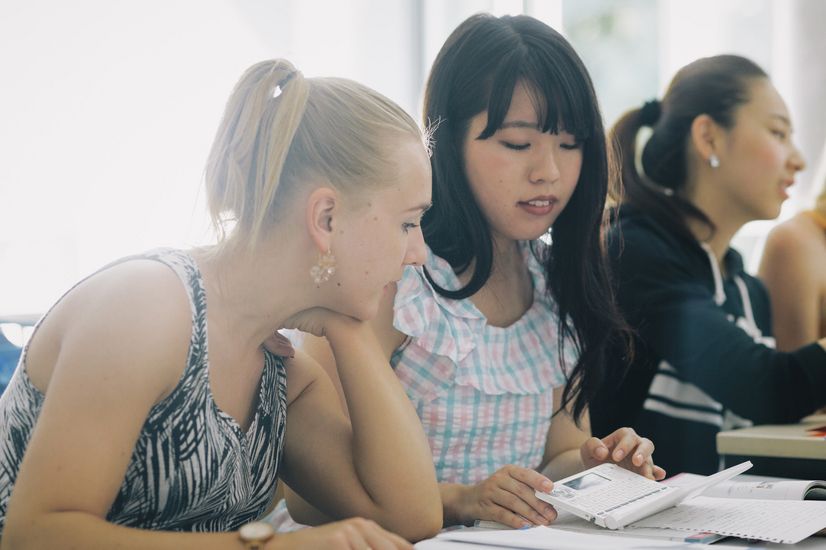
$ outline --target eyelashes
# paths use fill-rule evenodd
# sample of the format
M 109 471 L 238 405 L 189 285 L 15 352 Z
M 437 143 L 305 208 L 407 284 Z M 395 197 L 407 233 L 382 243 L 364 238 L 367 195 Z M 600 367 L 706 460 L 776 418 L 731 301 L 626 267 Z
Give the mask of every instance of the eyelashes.
M 504 141 L 499 142 L 509 149 L 520 151 L 528 149 L 530 147 L 530 143 L 520 144 L 513 143 Z
M 504 141 L 500 141 L 501 144 L 507 148 L 512 150 L 521 151 L 526 150 L 530 147 L 531 143 L 515 143 Z M 566 150 L 576 150 L 582 148 L 582 143 L 579 141 L 571 144 L 565 143 L 560 144 L 560 148 Z

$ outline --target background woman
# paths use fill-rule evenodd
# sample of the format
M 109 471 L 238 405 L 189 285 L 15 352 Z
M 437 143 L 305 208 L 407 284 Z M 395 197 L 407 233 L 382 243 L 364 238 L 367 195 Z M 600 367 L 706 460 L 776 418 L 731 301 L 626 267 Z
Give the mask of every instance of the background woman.
M 819 338 L 826 338 L 826 182 L 813 208 L 800 213 L 789 220 L 776 226 L 769 234 L 761 260 L 759 275 L 766 285 L 771 299 L 773 318 L 773 328 L 779 350 L 790 351 Z
M 622 182 L 626 191 L 610 241 L 610 254 L 615 264 L 618 302 L 637 334 L 635 358 L 628 372 L 619 355 L 612 355 L 612 376 L 590 411 L 595 433 L 607 433 L 621 425 L 630 425 L 657 441 L 658 461 L 671 472 L 713 473 L 720 467 L 715 441 L 717 431 L 758 423 L 794 422 L 826 402 L 826 338 L 786 353 L 774 350 L 769 299 L 761 281 L 745 273 L 740 255 L 729 246 L 732 236 L 748 221 L 775 218 L 804 162 L 792 139 L 792 124 L 787 107 L 763 70 L 749 60 L 732 54 L 699 59 L 678 71 L 661 102 L 655 100 L 624 115 L 612 130 L 622 154 Z M 653 131 L 641 152 L 637 170 L 637 133 L 646 125 Z

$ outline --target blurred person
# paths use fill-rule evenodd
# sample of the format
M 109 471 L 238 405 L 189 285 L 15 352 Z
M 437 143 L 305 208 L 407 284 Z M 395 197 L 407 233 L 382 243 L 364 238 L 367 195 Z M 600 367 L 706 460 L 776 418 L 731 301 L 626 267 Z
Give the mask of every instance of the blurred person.
M 607 433 L 621 425 L 630 425 L 657 441 L 658 462 L 671 472 L 714 473 L 722 465 L 715 448 L 718 431 L 756 424 L 795 422 L 826 402 L 826 338 L 785 353 L 774 349 L 769 298 L 761 281 L 745 272 L 741 256 L 729 246 L 733 236 L 747 221 L 776 218 L 798 171 L 804 169 L 804 161 L 792 138 L 793 126 L 787 107 L 765 72 L 750 60 L 731 54 L 696 60 L 677 72 L 663 98 L 627 112 L 611 130 L 622 157 L 622 183 L 625 193 L 609 238 L 619 304 L 636 333 L 634 360 L 628 370 L 620 354 L 611 355 L 611 376 L 590 411 L 595 433 Z M 653 131 L 638 155 L 636 142 L 641 128 L 648 127 Z
M 778 349 L 785 351 L 791 351 L 813 340 L 826 338 L 826 182 L 818 198 L 814 208 L 799 213 L 789 220 L 778 225 L 769 233 L 761 260 L 759 275 L 767 287 L 771 301 L 773 316 L 773 327 Z

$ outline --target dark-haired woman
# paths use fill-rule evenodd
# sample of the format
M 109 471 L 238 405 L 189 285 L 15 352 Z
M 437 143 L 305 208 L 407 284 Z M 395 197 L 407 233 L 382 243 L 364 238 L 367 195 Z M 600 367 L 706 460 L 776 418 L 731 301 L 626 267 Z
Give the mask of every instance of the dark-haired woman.
M 601 440 L 590 437 L 585 410 L 600 382 L 607 345 L 625 339 L 624 325 L 613 302 L 600 237 L 608 181 L 604 131 L 591 81 L 579 57 L 560 34 L 530 16 L 496 17 L 482 14 L 470 17 L 451 34 L 435 61 L 426 89 L 425 120 L 438 121 L 433 152 L 434 204 L 421 221 L 429 251 L 426 266 L 410 269 L 387 295 L 375 328 L 390 362 L 414 404 L 428 436 L 441 488 L 446 524 L 463 524 L 478 519 L 495 520 L 514 527 L 553 522 L 556 512 L 534 496 L 535 490 L 548 490 L 554 480 L 604 461 L 614 461 L 654 479 L 665 475 L 652 461 L 653 444 L 629 429 L 620 429 Z M 310 339 L 303 346 L 335 375 L 334 363 L 323 341 Z
M 624 115 L 613 130 L 623 157 L 622 171 L 625 196 L 610 243 L 610 253 L 616 264 L 618 302 L 638 335 L 635 360 L 623 378 L 624 365 L 615 365 L 616 380 L 610 381 L 590 412 L 595 433 L 608 433 L 618 425 L 631 425 L 657 440 L 658 462 L 672 472 L 689 471 L 708 475 L 720 467 L 714 439 L 720 430 L 755 424 L 794 422 L 826 403 L 826 338 L 787 353 L 774 350 L 769 299 L 760 281 L 744 272 L 741 256 L 729 246 L 731 238 L 747 221 L 776 218 L 796 174 L 805 164 L 792 140 L 792 125 L 787 107 L 763 70 L 743 57 L 725 55 L 696 60 L 678 72 L 661 102 L 653 101 Z M 642 174 L 635 167 L 637 133 L 645 125 L 654 130 L 640 154 Z

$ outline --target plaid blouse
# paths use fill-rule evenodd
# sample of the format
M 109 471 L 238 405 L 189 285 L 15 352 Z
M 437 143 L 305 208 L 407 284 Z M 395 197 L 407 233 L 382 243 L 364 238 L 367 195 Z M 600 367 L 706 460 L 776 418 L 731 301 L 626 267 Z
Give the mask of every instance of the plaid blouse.
M 408 267 L 398 285 L 394 306 L 394 327 L 409 337 L 391 358 L 391 364 L 417 411 L 429 441 L 439 482 L 475 484 L 508 463 L 536 469 L 541 462 L 553 410 L 552 389 L 565 384 L 565 369 L 575 364 L 577 352 L 572 342 L 565 342 L 563 358 L 558 347 L 558 320 L 555 303 L 545 289 L 544 271 L 536 256 L 548 251 L 545 244 L 536 241 L 520 243 L 533 281 L 534 293 L 532 305 L 518 321 L 505 328 L 490 326 L 484 316 L 469 299 L 451 300 L 436 293 L 428 282 L 421 267 Z M 442 288 L 457 289 L 460 283 L 448 262 L 429 251 L 426 267 L 432 279 Z

